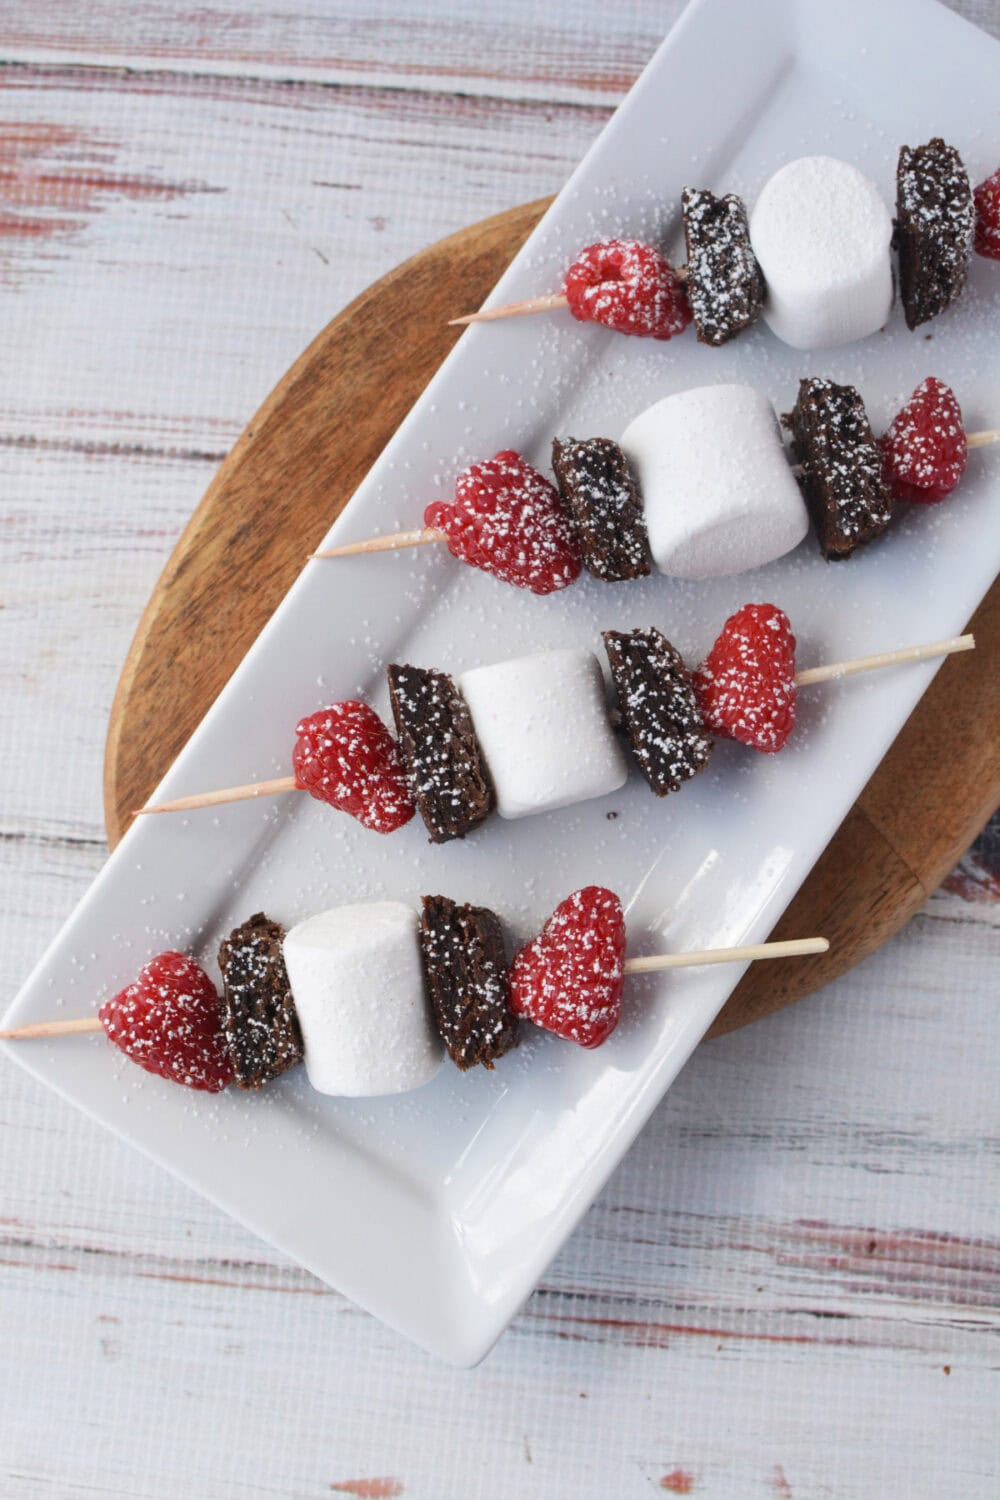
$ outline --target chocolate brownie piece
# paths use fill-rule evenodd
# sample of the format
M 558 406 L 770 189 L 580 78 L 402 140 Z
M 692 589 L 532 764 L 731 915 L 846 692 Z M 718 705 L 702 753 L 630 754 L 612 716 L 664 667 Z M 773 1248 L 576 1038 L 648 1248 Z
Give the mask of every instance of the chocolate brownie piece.
M 963 290 L 971 257 L 975 217 L 973 197 L 968 174 L 957 151 L 938 136 L 918 148 L 900 147 L 897 169 L 897 189 L 894 240 L 898 253 L 900 288 L 907 326 L 912 329 L 941 313 Z
M 611 439 L 601 438 L 582 440 L 571 438 L 552 441 L 552 463 L 564 509 L 572 520 L 585 566 L 591 574 L 606 581 L 622 581 L 650 574 L 650 560 L 647 536 L 641 501 L 624 452 Z
M 495 807 L 495 798 L 485 759 L 479 746 L 467 705 L 450 677 L 446 673 L 405 664 L 391 664 L 387 672 L 392 708 L 400 750 L 412 793 L 434 844 L 462 837 L 488 817 Z
M 719 198 L 708 190 L 683 188 L 682 205 L 687 252 L 687 279 L 685 288 L 700 341 L 713 346 L 723 345 L 756 320 L 761 310 L 765 293 L 764 279 L 751 246 L 746 208 L 741 198 L 731 193 Z
M 706 733 L 690 679 L 680 654 L 655 627 L 622 632 L 613 630 L 602 633 L 623 723 L 638 765 L 655 794 L 661 797 L 677 789 L 706 766 L 714 742 Z
M 480 1064 L 488 1069 L 517 1043 L 517 1020 L 509 1007 L 509 986 L 502 931 L 498 918 L 489 909 L 455 902 L 444 896 L 423 896 L 419 937 L 435 1021 L 452 1061 L 463 1071 Z
M 829 561 L 847 558 L 857 547 L 883 533 L 891 520 L 892 498 L 883 478 L 881 457 L 860 396 L 855 387 L 838 385 L 827 379 L 814 377 L 801 380 L 795 409 L 781 418 L 793 435 L 793 451 L 800 464 L 799 483 L 814 524 L 823 556 Z
M 223 980 L 221 1007 L 222 1030 L 226 1051 L 233 1068 L 237 1085 L 244 1090 L 256 1089 L 303 1060 L 303 1044 L 282 950 L 285 929 L 259 911 L 238 927 L 220 945 L 218 958 Z

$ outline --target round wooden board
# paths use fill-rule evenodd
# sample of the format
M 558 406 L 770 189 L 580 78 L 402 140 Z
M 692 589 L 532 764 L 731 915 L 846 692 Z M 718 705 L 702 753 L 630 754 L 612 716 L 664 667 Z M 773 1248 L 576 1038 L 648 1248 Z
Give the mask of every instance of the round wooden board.
M 225 460 L 175 548 L 145 610 L 126 660 L 112 709 L 105 757 L 104 800 L 109 842 L 113 847 L 218 694 L 326 532 L 459 335 L 446 318 L 479 305 L 548 206 L 543 199 L 483 221 L 428 248 L 371 287 L 323 330 L 276 387 Z M 709 1034 L 730 1031 L 791 1003 L 843 973 L 880 945 L 916 912 L 973 840 L 1000 800 L 1000 674 L 994 669 L 1000 642 L 1000 581 L 972 619 L 979 649 L 946 662 L 773 933 L 776 938 L 822 932 L 832 945 L 827 955 L 750 967 Z

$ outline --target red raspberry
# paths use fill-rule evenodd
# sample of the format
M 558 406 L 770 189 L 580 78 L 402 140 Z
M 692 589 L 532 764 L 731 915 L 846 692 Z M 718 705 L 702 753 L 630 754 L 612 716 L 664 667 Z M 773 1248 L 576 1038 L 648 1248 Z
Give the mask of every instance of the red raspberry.
M 565 588 L 579 576 L 581 565 L 578 546 L 554 487 L 515 451 L 503 450 L 491 459 L 470 465 L 457 478 L 454 503 L 436 502 L 426 506 L 424 524 L 445 531 L 452 555 L 508 583 L 530 589 L 541 596 Z
M 329 707 L 302 719 L 297 726 L 292 758 L 297 788 L 351 815 L 367 827 L 381 833 L 391 833 L 413 818 L 415 809 L 396 742 L 377 714 L 363 702 L 349 700 Z
M 586 247 L 569 268 L 565 278 L 564 289 L 572 315 L 580 321 L 594 321 L 620 333 L 666 340 L 679 333 L 690 323 L 692 315 L 682 284 L 665 258 L 653 247 L 638 241 L 612 239 Z
M 220 1000 L 214 985 L 201 968 L 182 953 L 166 951 L 149 960 L 135 981 L 102 1005 L 98 1014 L 108 1038 L 132 1060 L 149 1072 L 188 1087 L 215 1093 L 224 1089 L 235 1080 L 226 1052 L 221 1029 Z
M 1000 259 L 1000 167 L 973 191 L 976 213 L 974 248 L 977 253 L 987 258 Z
M 624 915 L 619 899 L 611 890 L 591 885 L 572 894 L 558 906 L 539 935 L 516 954 L 510 972 L 511 1009 L 543 1028 L 589 1049 L 604 1043 L 619 1021 L 623 988 L 626 939 Z
M 771 604 L 747 604 L 727 620 L 704 665 L 693 674 L 695 692 L 705 724 L 715 733 L 733 738 L 763 753 L 776 753 L 784 748 L 795 722 L 795 639 L 786 613 Z
M 965 467 L 968 449 L 960 406 L 951 388 L 931 375 L 922 382 L 879 440 L 885 480 L 895 499 L 934 504 L 944 499 L 957 486 Z

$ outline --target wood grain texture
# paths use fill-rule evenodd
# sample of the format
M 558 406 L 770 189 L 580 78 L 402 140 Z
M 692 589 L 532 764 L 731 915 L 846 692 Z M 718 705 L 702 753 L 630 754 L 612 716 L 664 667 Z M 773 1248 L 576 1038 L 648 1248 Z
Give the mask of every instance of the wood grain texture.
M 190 735 L 458 336 L 446 323 L 453 308 L 478 306 L 545 210 L 545 200 L 494 217 L 427 249 L 373 285 L 322 331 L 273 391 L 223 464 L 174 551 L 147 607 L 126 661 L 112 711 L 105 760 L 105 818 L 113 847 Z M 872 952 L 919 910 L 1000 803 L 1000 681 L 992 665 L 1000 648 L 1000 583 L 974 618 L 978 652 L 946 663 L 773 934 L 778 939 L 820 932 L 832 942 L 828 954 L 750 967 L 709 1034 L 733 1030 L 814 992 Z M 350 441 L 331 441 L 331 433 L 350 434 Z

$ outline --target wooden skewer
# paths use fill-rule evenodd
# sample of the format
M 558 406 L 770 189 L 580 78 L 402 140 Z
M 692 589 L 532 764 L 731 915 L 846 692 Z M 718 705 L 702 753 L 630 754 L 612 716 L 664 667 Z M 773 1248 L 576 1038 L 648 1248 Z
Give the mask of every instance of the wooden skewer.
M 310 555 L 310 560 L 408 548 L 447 540 L 446 533 L 437 528 L 427 527 L 406 532 L 381 536 L 346 545 L 330 550 L 317 552 Z
M 770 959 L 824 953 L 829 949 L 829 941 L 821 936 L 805 939 L 779 941 L 747 946 L 645 956 L 626 960 L 624 968 L 626 974 L 636 974 L 676 968 Z M 64 1035 L 101 1032 L 104 1028 L 98 1016 L 78 1019 L 35 1023 L 0 1031 L 0 1040 L 9 1041 L 50 1038 Z
M 739 947 L 712 949 L 674 954 L 661 954 L 627 959 L 624 966 L 626 974 L 645 973 L 674 968 L 760 960 L 823 953 L 829 950 L 829 941 L 821 936 L 804 939 L 779 941 Z
M 975 639 L 971 633 L 913 647 L 909 647 L 805 670 L 796 674 L 795 681 L 797 686 L 803 686 L 903 663 L 913 662 L 975 649 Z
M 190 810 L 292 791 L 299 789 L 294 776 L 287 776 L 207 793 L 196 794 L 161 804 L 148 805 L 134 810 L 133 815 Z
M 478 322 L 485 322 L 538 313 L 568 307 L 568 298 L 562 293 L 554 293 L 520 301 L 496 308 L 477 311 L 477 312 L 448 320 L 448 326 L 462 326 Z
M 891 666 L 958 653 L 974 649 L 974 635 L 969 634 L 925 644 L 807 669 L 796 674 L 795 681 L 799 687 Z M 294 777 L 289 776 L 175 799 L 164 803 L 147 805 L 134 810 L 134 815 L 180 812 L 256 798 L 260 796 L 299 790 Z
M 36 1023 L 8 1030 L 0 1030 L 0 1040 L 9 1041 L 51 1037 L 70 1034 L 98 1032 L 104 1029 L 98 1016 L 87 1018 Z
M 489 309 L 482 309 L 469 315 L 465 315 L 448 320 L 448 326 L 465 326 L 473 323 L 499 320 L 565 308 L 569 305 L 568 299 L 564 293 L 552 293 Z M 674 269 L 673 273 L 676 279 L 683 284 L 688 280 L 687 266 L 682 266 Z
M 446 534 L 438 528 L 429 527 L 393 534 L 384 535 L 316 552 L 310 555 L 310 560 L 325 559 L 402 549 L 447 540 Z M 983 447 L 1000 441 L 1000 429 L 978 431 L 966 436 L 969 449 Z M 452 321 L 461 322 L 492 318 L 507 312 L 503 309 L 497 309 L 490 312 Z M 514 304 L 526 311 L 534 310 L 530 303 Z M 792 465 L 792 473 L 801 473 L 801 465 Z

